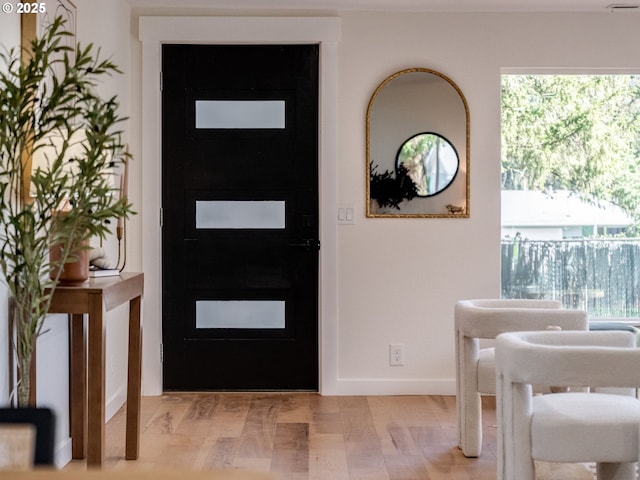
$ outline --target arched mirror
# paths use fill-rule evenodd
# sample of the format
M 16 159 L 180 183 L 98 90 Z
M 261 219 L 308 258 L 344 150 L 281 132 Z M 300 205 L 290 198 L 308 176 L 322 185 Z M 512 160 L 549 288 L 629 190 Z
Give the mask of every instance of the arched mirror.
M 413 68 L 395 73 L 383 81 L 372 95 L 367 111 L 367 217 L 456 217 L 465 218 L 469 216 L 469 112 L 465 98 L 455 83 L 443 74 L 429 69 Z

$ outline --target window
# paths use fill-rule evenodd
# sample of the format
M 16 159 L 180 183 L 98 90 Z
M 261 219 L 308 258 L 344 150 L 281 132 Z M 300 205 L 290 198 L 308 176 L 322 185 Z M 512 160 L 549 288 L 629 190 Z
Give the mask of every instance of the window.
M 640 215 L 640 76 L 633 75 L 502 75 L 502 297 L 507 298 L 544 298 L 561 300 L 567 308 L 585 308 L 594 317 L 640 317 L 640 239 L 636 237 Z

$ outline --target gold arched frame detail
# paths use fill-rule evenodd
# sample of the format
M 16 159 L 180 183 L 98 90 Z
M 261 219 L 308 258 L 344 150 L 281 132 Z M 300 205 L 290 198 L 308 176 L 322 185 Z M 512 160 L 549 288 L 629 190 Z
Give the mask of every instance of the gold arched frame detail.
M 371 218 L 468 218 L 470 214 L 470 115 L 467 101 L 462 91 L 454 81 L 443 73 L 427 68 L 419 68 L 415 67 L 401 70 L 385 78 L 376 88 L 369 101 L 366 113 L 366 175 L 365 179 L 366 191 L 366 217 Z M 460 101 L 460 105 L 464 110 L 463 133 L 464 146 L 455 145 L 456 150 L 464 152 L 464 157 L 461 161 L 456 178 L 462 174 L 463 180 L 457 179 L 458 184 L 462 181 L 463 185 L 457 185 L 461 195 L 462 205 L 458 203 L 445 205 L 443 209 L 434 209 L 427 207 L 422 211 L 403 212 L 403 207 L 398 211 L 381 212 L 373 210 L 371 199 L 371 184 L 370 180 L 372 157 L 372 130 L 371 119 L 376 100 L 384 89 L 394 80 L 411 73 L 420 73 L 429 74 L 446 82 L 455 92 Z M 410 138 L 417 131 L 406 132 L 404 139 Z M 437 133 L 438 127 L 428 129 Z M 394 145 L 396 149 L 401 145 Z

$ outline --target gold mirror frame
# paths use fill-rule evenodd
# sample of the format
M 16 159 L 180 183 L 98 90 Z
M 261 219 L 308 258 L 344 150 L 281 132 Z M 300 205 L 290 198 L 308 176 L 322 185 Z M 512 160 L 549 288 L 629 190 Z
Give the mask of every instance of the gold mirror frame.
M 426 68 L 409 68 L 390 75 L 378 86 L 372 95 L 367 108 L 366 119 L 366 218 L 468 218 L 470 211 L 470 121 L 468 104 L 460 88 L 445 74 Z M 458 171 L 450 186 L 433 195 L 400 200 L 397 209 L 388 205 L 381 209 L 376 207 L 377 200 L 372 195 L 372 174 L 378 179 L 386 175 L 385 181 L 395 181 L 399 184 L 404 183 L 396 166 L 396 152 L 407 139 L 421 132 L 431 132 L 442 136 L 450 141 L 459 155 Z

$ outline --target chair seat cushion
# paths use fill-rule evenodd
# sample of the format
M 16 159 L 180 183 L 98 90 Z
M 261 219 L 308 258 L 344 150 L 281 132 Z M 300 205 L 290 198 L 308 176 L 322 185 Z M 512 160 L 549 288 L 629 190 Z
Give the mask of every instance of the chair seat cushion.
M 570 392 L 557 394 L 539 395 L 533 398 L 533 413 L 531 421 L 531 433 L 533 445 L 533 458 L 538 460 L 564 462 L 631 462 L 636 460 L 638 455 L 640 415 L 640 401 L 634 397 L 611 394 Z
M 589 321 L 589 330 L 595 331 L 619 330 L 633 332 L 636 336 L 636 344 L 640 347 L 640 330 L 634 326 L 622 322 L 602 321 Z
M 495 395 L 496 391 L 496 373 L 495 352 L 495 348 L 484 348 L 479 351 L 478 360 L 476 367 L 477 377 L 477 389 L 480 394 L 491 395 Z M 545 385 L 533 385 L 533 392 L 549 392 L 549 387 Z

